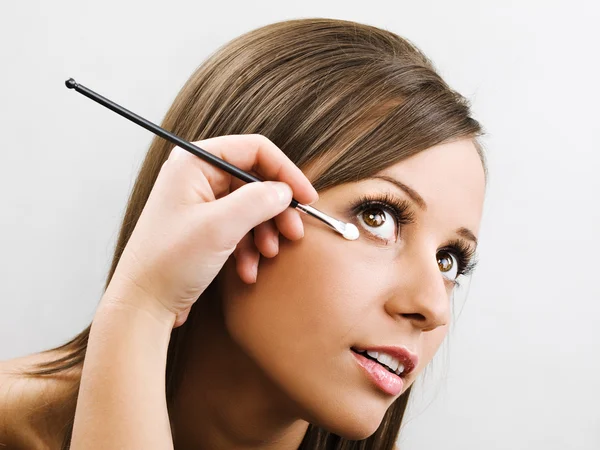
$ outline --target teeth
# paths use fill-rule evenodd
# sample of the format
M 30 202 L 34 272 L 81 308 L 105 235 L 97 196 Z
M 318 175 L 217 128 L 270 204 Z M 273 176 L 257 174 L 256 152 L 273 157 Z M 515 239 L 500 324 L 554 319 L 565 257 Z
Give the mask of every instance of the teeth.
M 398 375 L 402 374 L 404 372 L 405 368 L 403 364 L 401 364 L 399 360 L 387 354 L 373 351 L 367 351 L 366 354 L 375 359 L 383 365 L 389 367 L 392 371 Z
M 384 353 L 381 353 L 377 359 L 380 363 L 388 367 L 394 371 L 394 373 L 397 369 L 399 364 L 400 364 L 398 360 Z

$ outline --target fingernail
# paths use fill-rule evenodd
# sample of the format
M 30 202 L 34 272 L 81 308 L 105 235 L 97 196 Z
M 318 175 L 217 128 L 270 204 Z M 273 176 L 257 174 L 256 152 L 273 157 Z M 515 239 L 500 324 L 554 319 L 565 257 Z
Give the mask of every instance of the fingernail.
M 311 186 L 313 189 L 315 197 L 315 200 L 314 200 L 309 203 L 306 204 L 311 205 L 315 203 L 319 200 L 319 194 L 317 190 L 311 184 Z
M 300 238 L 303 238 L 304 236 L 304 224 L 299 212 L 296 215 L 297 219 L 296 219 L 299 223 L 299 225 L 298 225 L 301 231 L 301 235 Z
M 319 194 L 317 190 L 313 187 L 313 189 L 316 195 L 316 199 L 315 202 L 318 201 L 319 197 Z
M 275 182 L 274 184 L 274 188 L 275 188 L 278 194 L 279 200 L 281 204 L 288 204 L 291 202 L 292 196 L 292 191 L 290 187 L 286 183 L 280 182 Z

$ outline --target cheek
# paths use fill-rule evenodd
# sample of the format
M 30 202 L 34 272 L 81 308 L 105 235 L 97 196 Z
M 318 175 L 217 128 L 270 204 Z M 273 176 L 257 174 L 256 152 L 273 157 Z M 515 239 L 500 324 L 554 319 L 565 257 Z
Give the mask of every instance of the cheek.
M 303 418 L 349 439 L 364 439 L 376 430 L 390 405 L 391 398 L 376 394 L 349 349 L 391 322 L 385 308 L 385 302 L 398 287 L 398 264 L 394 263 L 397 253 L 388 251 L 366 239 L 348 242 L 321 225 L 317 227 L 306 227 L 306 237 L 293 243 L 282 238 L 279 253 L 274 259 L 261 259 L 257 284 L 247 285 L 239 280 L 232 261 L 228 262 L 227 272 L 221 283 L 225 323 L 229 335 L 274 386 L 297 406 Z
M 270 380 L 300 407 L 311 421 L 346 431 L 363 427 L 376 429 L 389 404 L 365 388 L 364 376 L 354 361 L 350 349 L 364 329 L 365 317 L 370 311 L 383 310 L 380 293 L 390 284 L 389 275 L 383 275 L 385 263 L 375 264 L 356 256 L 361 249 L 325 230 L 321 233 L 314 232 L 297 242 L 281 241 L 280 252 L 274 259 L 261 259 L 257 284 L 247 285 L 240 281 L 230 263 L 222 287 L 224 315 L 228 333 Z
M 305 237 L 299 241 L 292 242 L 281 238 L 279 255 L 270 259 L 261 257 L 258 274 L 258 281 L 253 285 L 244 284 L 235 273 L 233 264 L 230 260 L 224 295 L 224 312 L 229 331 L 251 353 L 293 353 L 304 357 L 306 353 L 315 354 L 317 348 L 324 357 L 356 344 L 356 329 L 365 319 L 365 315 L 383 311 L 383 301 L 387 291 L 393 288 L 396 277 L 392 252 L 386 252 L 364 239 L 360 241 L 346 241 L 321 224 L 315 227 L 307 225 Z
M 229 331 L 244 348 L 258 357 L 270 355 L 277 357 L 284 353 L 288 355 L 285 359 L 291 364 L 295 363 L 291 356 L 306 358 L 306 354 L 330 355 L 349 345 L 343 338 L 359 322 L 364 311 L 369 308 L 373 298 L 373 285 L 377 270 L 353 258 L 346 241 L 328 235 L 328 230 L 297 242 L 281 241 L 279 254 L 273 259 L 261 258 L 257 284 L 245 285 L 233 271 L 233 263 L 228 270 L 224 299 L 224 313 Z

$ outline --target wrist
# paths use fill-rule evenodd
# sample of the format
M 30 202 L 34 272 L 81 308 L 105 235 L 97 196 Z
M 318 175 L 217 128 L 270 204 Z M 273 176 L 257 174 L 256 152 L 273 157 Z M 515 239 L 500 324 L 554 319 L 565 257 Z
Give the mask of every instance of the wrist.
M 121 282 L 114 277 L 109 284 L 100 302 L 99 309 L 115 309 L 128 310 L 133 313 L 149 316 L 160 325 L 166 327 L 171 330 L 175 324 L 176 314 L 168 309 L 154 296 L 132 283 Z

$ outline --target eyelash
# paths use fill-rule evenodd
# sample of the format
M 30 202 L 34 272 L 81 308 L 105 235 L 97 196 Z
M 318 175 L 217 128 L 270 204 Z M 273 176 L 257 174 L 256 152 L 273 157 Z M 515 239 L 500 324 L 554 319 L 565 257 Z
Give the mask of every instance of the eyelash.
M 473 272 L 477 264 L 476 253 L 474 249 L 463 241 L 458 239 L 452 241 L 447 245 L 438 251 L 446 251 L 453 254 L 456 258 L 458 263 L 457 279 L 452 281 L 458 288 L 461 282 L 457 282 L 458 276 L 467 276 Z
M 355 217 L 369 209 L 376 207 L 384 209 L 390 213 L 395 218 L 399 234 L 401 226 L 414 223 L 415 219 L 409 202 L 398 198 L 390 193 L 372 194 L 363 195 L 351 206 L 350 210 L 353 217 Z M 475 269 L 477 262 L 475 259 L 475 250 L 470 246 L 460 239 L 456 239 L 437 251 L 446 251 L 453 254 L 456 258 L 458 263 L 458 273 L 457 278 L 461 275 L 468 276 Z M 457 287 L 459 284 L 455 279 L 453 282 Z
M 351 206 L 351 210 L 353 217 L 358 215 L 373 207 L 378 207 L 390 212 L 395 219 L 398 226 L 398 234 L 400 231 L 400 226 L 414 223 L 414 215 L 411 210 L 410 204 L 408 201 L 399 199 L 395 196 L 389 193 L 385 193 L 383 194 L 371 194 L 363 195 Z

